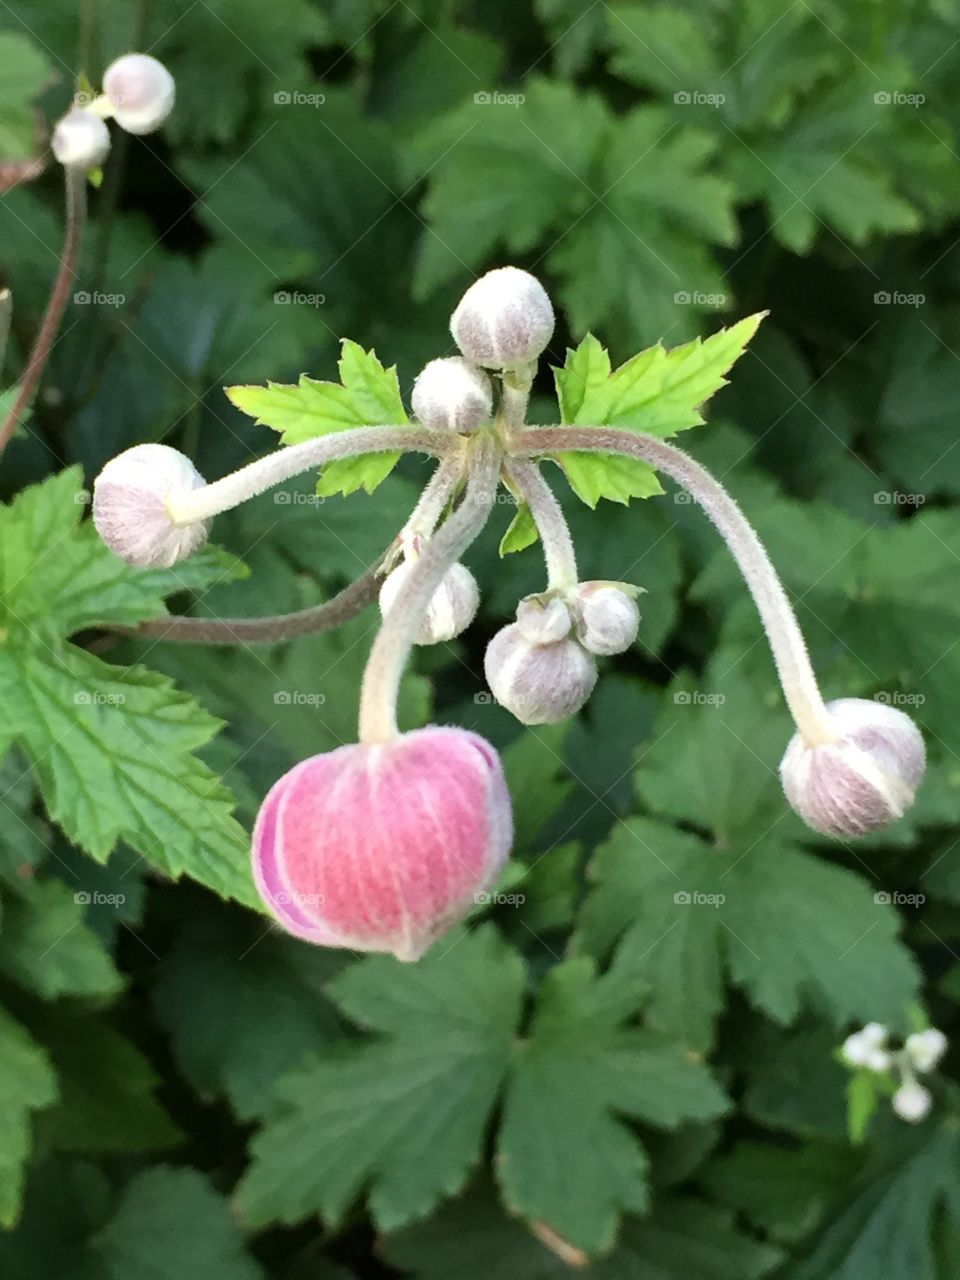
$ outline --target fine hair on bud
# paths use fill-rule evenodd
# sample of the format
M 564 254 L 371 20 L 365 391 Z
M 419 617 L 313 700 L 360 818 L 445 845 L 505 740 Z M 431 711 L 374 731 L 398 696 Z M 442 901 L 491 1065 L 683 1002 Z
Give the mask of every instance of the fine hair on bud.
M 490 271 L 468 288 L 451 318 L 451 333 L 459 349 L 468 360 L 486 368 L 503 371 L 518 369 L 536 360 L 545 349 L 553 333 L 555 321 L 553 309 L 546 291 L 535 277 L 518 268 L 505 267 Z
M 93 499 L 93 519 L 101 539 L 123 561 L 141 567 L 169 567 L 187 558 L 203 546 L 209 533 L 209 521 L 200 521 L 182 526 L 175 525 L 167 509 L 170 497 L 205 486 L 206 482 L 188 458 L 177 450 L 163 444 L 141 444 L 126 450 L 109 461 L 94 482 Z
M 419 628 L 416 643 L 426 645 L 452 640 L 461 634 L 472 622 L 479 608 L 480 598 L 478 585 L 472 573 L 458 561 L 449 568 L 440 585 L 433 594 Z M 379 604 L 384 618 L 399 601 L 402 605 L 404 589 L 416 562 L 415 559 L 403 562 L 386 577 L 380 589 Z
M 512 844 L 512 810 L 498 754 L 484 739 L 466 730 L 431 726 L 378 745 L 353 744 L 305 760 L 282 777 L 264 799 L 253 834 L 253 868 L 258 891 L 269 910 L 290 933 L 322 946 L 391 953 L 403 961 L 416 960 L 496 884 Z
M 51 139 L 51 148 L 57 161 L 64 166 L 86 169 L 99 167 L 105 160 L 110 150 L 110 138 L 109 131 L 102 118 L 90 109 L 75 106 L 55 126 Z
M 486 372 L 462 357 L 449 357 L 434 360 L 428 363 L 417 377 L 412 391 L 411 404 L 416 417 L 425 427 L 464 433 L 472 432 L 490 420 L 493 412 L 493 391 L 490 379 Z
M 594 655 L 612 655 L 622 653 L 629 649 L 636 640 L 640 621 L 640 612 L 634 599 L 624 590 L 613 584 L 602 582 L 585 582 L 577 590 L 576 601 L 578 609 L 577 634 L 582 645 Z
M 569 609 L 563 600 L 556 597 L 548 599 L 538 596 L 531 596 L 521 601 L 517 609 L 517 625 L 524 638 L 535 644 L 551 644 L 564 639 L 572 630 L 572 621 Z
M 900 818 L 912 803 L 925 769 L 925 751 L 922 736 L 913 721 L 901 710 L 865 699 L 844 698 L 826 704 L 829 716 L 836 733 L 836 741 L 810 746 L 798 732 L 791 741 L 780 765 L 783 787 L 790 805 L 811 828 L 826 835 L 842 838 L 861 836 L 881 829 Z
M 175 81 L 164 65 L 150 55 L 139 53 L 128 53 L 113 61 L 104 73 L 103 89 L 111 104 L 112 113 L 118 124 L 126 131 L 135 134 L 148 134 L 160 127 L 171 113 L 175 99 Z
M 485 653 L 485 675 L 495 699 L 525 725 L 533 725 L 558 722 L 578 712 L 590 696 L 597 679 L 595 660 L 571 637 L 548 643 L 536 643 L 525 636 L 520 623 L 516 622 L 501 629 L 490 642 Z

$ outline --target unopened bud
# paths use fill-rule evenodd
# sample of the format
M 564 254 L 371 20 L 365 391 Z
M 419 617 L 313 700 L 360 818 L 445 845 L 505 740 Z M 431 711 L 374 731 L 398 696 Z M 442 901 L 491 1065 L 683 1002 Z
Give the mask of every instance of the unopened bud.
M 558 722 L 578 712 L 592 692 L 597 676 L 595 661 L 572 637 L 547 644 L 533 643 L 525 637 L 518 622 L 501 629 L 492 639 L 485 653 L 485 670 L 487 681 L 497 701 L 523 723 L 529 725 Z
M 119 125 L 128 132 L 139 135 L 151 133 L 162 125 L 172 110 L 175 98 L 175 82 L 167 68 L 155 58 L 145 54 L 129 53 L 115 60 L 106 70 L 103 81 L 104 93 L 110 100 L 113 115 Z
M 554 329 L 554 312 L 547 293 L 537 279 L 525 271 L 512 267 L 504 267 L 489 272 L 474 283 L 466 292 L 451 318 L 451 333 L 460 350 L 467 359 L 486 368 L 508 370 L 519 368 L 536 360 L 548 344 Z
M 351 744 L 301 762 L 276 783 L 262 804 L 253 835 L 253 867 L 257 888 L 268 909 L 290 933 L 322 946 L 391 953 L 406 962 L 417 959 L 437 938 L 471 910 L 477 897 L 495 885 L 512 844 L 512 817 L 510 801 L 497 753 L 483 738 L 459 728 L 428 727 L 379 745 Z
M 925 769 L 925 751 L 922 736 L 912 720 L 898 709 L 865 699 L 847 698 L 827 703 L 827 710 L 836 729 L 838 741 L 810 747 L 799 733 L 793 737 L 781 762 L 781 778 L 788 801 L 803 820 L 816 831 L 836 837 L 856 837 L 881 829 L 902 816 L 912 803 Z
M 493 408 L 493 394 L 490 379 L 484 371 L 461 357 L 450 357 L 430 361 L 416 378 L 410 400 L 415 416 L 424 426 L 434 429 L 446 429 L 461 433 L 472 432 L 491 419 Z
M 431 598 L 417 635 L 417 643 L 423 645 L 433 644 L 454 639 L 470 625 L 476 615 L 479 605 L 479 589 L 473 574 L 459 562 L 451 566 Z M 389 574 L 381 586 L 379 597 L 381 612 L 385 616 L 402 595 L 416 560 L 410 560 L 402 563 Z
M 102 540 L 119 557 L 128 563 L 143 567 L 168 567 L 189 557 L 206 542 L 210 522 L 200 521 L 182 526 L 175 525 L 168 510 L 168 500 L 172 497 L 204 486 L 206 482 L 187 457 L 174 448 L 160 444 L 142 444 L 126 450 L 109 461 L 95 480 L 93 495 L 93 520 Z
M 546 601 L 536 595 L 521 601 L 517 609 L 516 619 L 518 627 L 524 638 L 532 643 L 542 645 L 555 643 L 565 638 L 571 632 L 572 622 L 569 610 L 564 601 L 555 597 Z
M 908 1122 L 917 1123 L 923 1120 L 929 1112 L 932 1104 L 932 1097 L 928 1090 L 914 1081 L 907 1081 L 894 1094 L 892 1100 L 892 1106 L 897 1115 Z
M 948 1041 L 944 1033 L 935 1028 L 929 1028 L 921 1032 L 909 1035 L 905 1042 L 905 1051 L 914 1069 L 921 1072 L 928 1072 L 934 1068 L 946 1052 Z
M 885 1070 L 891 1065 L 891 1057 L 885 1046 L 888 1032 L 886 1027 L 878 1023 L 869 1023 L 859 1031 L 849 1036 L 844 1042 L 841 1052 L 844 1059 L 849 1065 L 856 1067 L 868 1067 L 873 1070 Z
M 634 599 L 620 587 L 604 582 L 587 582 L 581 584 L 576 592 L 579 615 L 577 633 L 581 642 L 588 651 L 597 655 L 611 655 L 625 652 L 636 640 L 640 619 L 640 613 Z
M 78 107 L 70 110 L 55 126 L 51 140 L 51 148 L 57 161 L 64 166 L 87 169 L 101 166 L 110 150 L 110 137 L 108 127 L 97 114 L 86 108 Z

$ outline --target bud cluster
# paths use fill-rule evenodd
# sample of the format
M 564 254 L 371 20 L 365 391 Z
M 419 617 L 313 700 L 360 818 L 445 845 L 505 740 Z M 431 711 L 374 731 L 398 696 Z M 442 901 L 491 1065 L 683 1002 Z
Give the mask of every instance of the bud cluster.
M 912 1123 L 920 1123 L 929 1113 L 933 1100 L 930 1091 L 916 1080 L 916 1074 L 929 1074 L 939 1064 L 948 1047 L 948 1039 L 941 1030 L 931 1027 L 908 1035 L 899 1050 L 889 1046 L 890 1033 L 886 1026 L 875 1022 L 868 1024 L 845 1040 L 840 1052 L 843 1062 L 851 1068 L 869 1071 L 899 1082 L 891 1097 L 892 1110 L 901 1118 Z
M 172 110 L 175 98 L 175 83 L 171 74 L 161 62 L 147 54 L 128 53 L 113 61 L 104 73 L 103 93 L 88 105 L 74 105 L 55 126 L 51 140 L 51 148 L 58 162 L 65 166 L 83 169 L 96 168 L 104 162 L 110 150 L 110 138 L 105 119 L 111 117 L 127 132 L 138 135 L 151 133 L 162 125 Z

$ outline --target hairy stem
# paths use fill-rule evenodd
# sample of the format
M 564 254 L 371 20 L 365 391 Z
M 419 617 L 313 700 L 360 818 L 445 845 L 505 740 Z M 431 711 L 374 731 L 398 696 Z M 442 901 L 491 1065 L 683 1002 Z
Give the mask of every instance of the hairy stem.
M 565 517 L 559 503 L 536 462 L 513 459 L 508 464 L 507 471 L 530 510 L 537 528 L 543 548 L 548 574 L 548 589 L 566 590 L 576 586 L 578 575 L 575 551 Z
M 403 594 L 388 612 L 374 644 L 364 673 L 360 702 L 359 741 L 368 744 L 388 742 L 397 736 L 396 706 L 401 678 L 423 616 L 432 596 L 450 567 L 476 538 L 486 523 L 496 494 L 501 456 L 492 439 L 484 434 L 476 440 L 466 491 L 459 507 L 425 544 L 408 577 Z
M 524 427 L 527 409 L 534 376 L 537 368 L 536 361 L 521 368 L 504 372 L 502 376 L 502 395 L 500 407 L 500 417 L 509 435 L 521 431 Z
M 734 500 L 711 474 L 681 451 L 662 440 L 624 430 L 600 427 L 548 427 L 529 430 L 513 442 L 517 453 L 525 456 L 550 455 L 571 450 L 619 454 L 645 461 L 672 478 L 698 502 L 726 542 L 751 591 L 769 640 L 788 707 L 803 738 L 810 747 L 836 740 L 837 735 L 824 704 L 792 606 L 761 541 Z
M 66 190 L 66 220 L 65 235 L 59 270 L 38 332 L 20 383 L 18 394 L 0 430 L 0 454 L 5 449 L 25 409 L 31 402 L 41 377 L 62 319 L 76 273 L 76 266 L 86 220 L 86 175 L 84 170 L 76 166 L 66 166 L 64 170 Z
M 379 561 L 332 598 L 322 604 L 291 613 L 257 618 L 209 619 L 180 616 L 169 616 L 146 621 L 135 627 L 112 627 L 111 630 L 130 635 L 155 637 L 171 642 L 216 645 L 275 644 L 334 629 L 354 617 L 375 600 L 382 580 L 381 557 Z
M 397 541 L 406 553 L 413 545 L 431 536 L 463 476 L 465 469 L 465 457 L 459 453 L 443 459 L 424 489 L 416 506 L 398 536 Z
M 283 447 L 211 484 L 173 496 L 167 502 L 168 511 L 174 523 L 181 526 L 211 518 L 228 510 L 280 483 L 324 463 L 365 453 L 410 451 L 442 456 L 456 446 L 456 438 L 445 432 L 397 426 L 368 426 L 332 433 L 291 447 Z

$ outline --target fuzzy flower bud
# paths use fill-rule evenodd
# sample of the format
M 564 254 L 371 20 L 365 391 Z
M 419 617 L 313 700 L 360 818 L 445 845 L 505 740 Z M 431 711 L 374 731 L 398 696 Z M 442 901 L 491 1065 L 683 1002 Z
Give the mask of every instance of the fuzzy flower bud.
M 302 762 L 281 778 L 264 799 L 253 834 L 253 869 L 258 890 L 269 910 L 290 933 L 319 945 L 393 954 L 402 960 L 417 960 L 438 937 L 470 911 L 477 897 L 495 885 L 512 843 L 511 805 L 497 753 L 482 737 L 458 728 L 428 727 L 379 745 L 352 744 Z
M 564 639 L 571 632 L 572 622 L 569 610 L 564 602 L 558 598 L 545 600 L 538 596 L 533 596 L 521 601 L 517 610 L 517 625 L 524 638 L 534 644 L 544 645 L 552 644 Z
M 519 368 L 537 359 L 549 342 L 554 328 L 554 312 L 548 295 L 537 279 L 525 271 L 512 267 L 504 267 L 489 272 L 474 283 L 466 292 L 451 318 L 451 333 L 458 347 L 467 359 L 486 368 L 508 370 Z
M 410 400 L 415 416 L 424 426 L 434 429 L 447 429 L 460 433 L 472 432 L 491 419 L 493 411 L 493 392 L 489 377 L 485 372 L 461 357 L 450 357 L 430 361 L 416 378 Z
M 577 591 L 579 614 L 577 633 L 581 643 L 590 652 L 597 655 L 611 655 L 625 652 L 636 640 L 640 619 L 639 609 L 630 594 L 614 584 L 603 582 L 587 582 L 580 585 Z
M 519 623 L 513 623 L 501 629 L 492 639 L 485 653 L 485 672 L 488 683 L 497 701 L 523 723 L 529 725 L 558 722 L 578 712 L 592 692 L 597 676 L 595 661 L 573 638 L 565 638 L 553 643 L 538 644 L 527 639 Z
M 889 1030 L 880 1023 L 869 1023 L 858 1032 L 851 1034 L 844 1042 L 841 1052 L 847 1064 L 854 1067 L 866 1067 L 876 1071 L 886 1070 L 891 1064 L 892 1059 L 885 1046 Z
M 781 779 L 789 803 L 807 824 L 823 834 L 840 837 L 859 836 L 883 828 L 903 815 L 912 803 L 925 769 L 925 751 L 922 736 L 910 718 L 898 709 L 868 700 L 847 697 L 826 704 L 838 735 L 838 741 L 809 747 L 799 733 L 793 737 L 781 762 Z
M 946 1051 L 948 1043 L 947 1038 L 941 1031 L 935 1028 L 929 1028 L 921 1032 L 909 1035 L 905 1042 L 905 1051 L 914 1069 L 921 1072 L 928 1072 L 936 1066 Z
M 128 132 L 139 135 L 151 133 L 162 125 L 172 110 L 175 98 L 175 82 L 167 68 L 155 58 L 145 54 L 129 53 L 115 60 L 106 70 L 103 81 L 104 94 L 110 99 L 113 115 L 119 125 Z
M 915 1081 L 906 1081 L 894 1094 L 892 1100 L 892 1108 L 900 1118 L 912 1123 L 918 1123 L 926 1117 L 930 1110 L 932 1102 L 932 1097 L 928 1090 Z
M 106 123 L 94 112 L 85 108 L 77 107 L 69 111 L 55 126 L 51 140 L 51 148 L 56 159 L 61 165 L 86 169 L 98 167 L 103 163 L 110 149 L 110 136 Z
M 168 567 L 187 558 L 204 545 L 208 535 L 210 522 L 202 521 L 182 526 L 174 525 L 166 503 L 171 496 L 204 486 L 206 482 L 187 457 L 174 448 L 160 444 L 142 444 L 126 450 L 109 461 L 95 480 L 93 495 L 93 520 L 102 540 L 118 557 L 131 564 L 143 567 Z
M 462 633 L 473 621 L 479 606 L 479 589 L 473 574 L 459 562 L 450 567 L 431 599 L 417 636 L 417 644 L 426 645 L 451 640 Z M 379 600 L 381 611 L 384 617 L 402 595 L 415 561 L 405 561 L 390 573 L 381 586 Z

